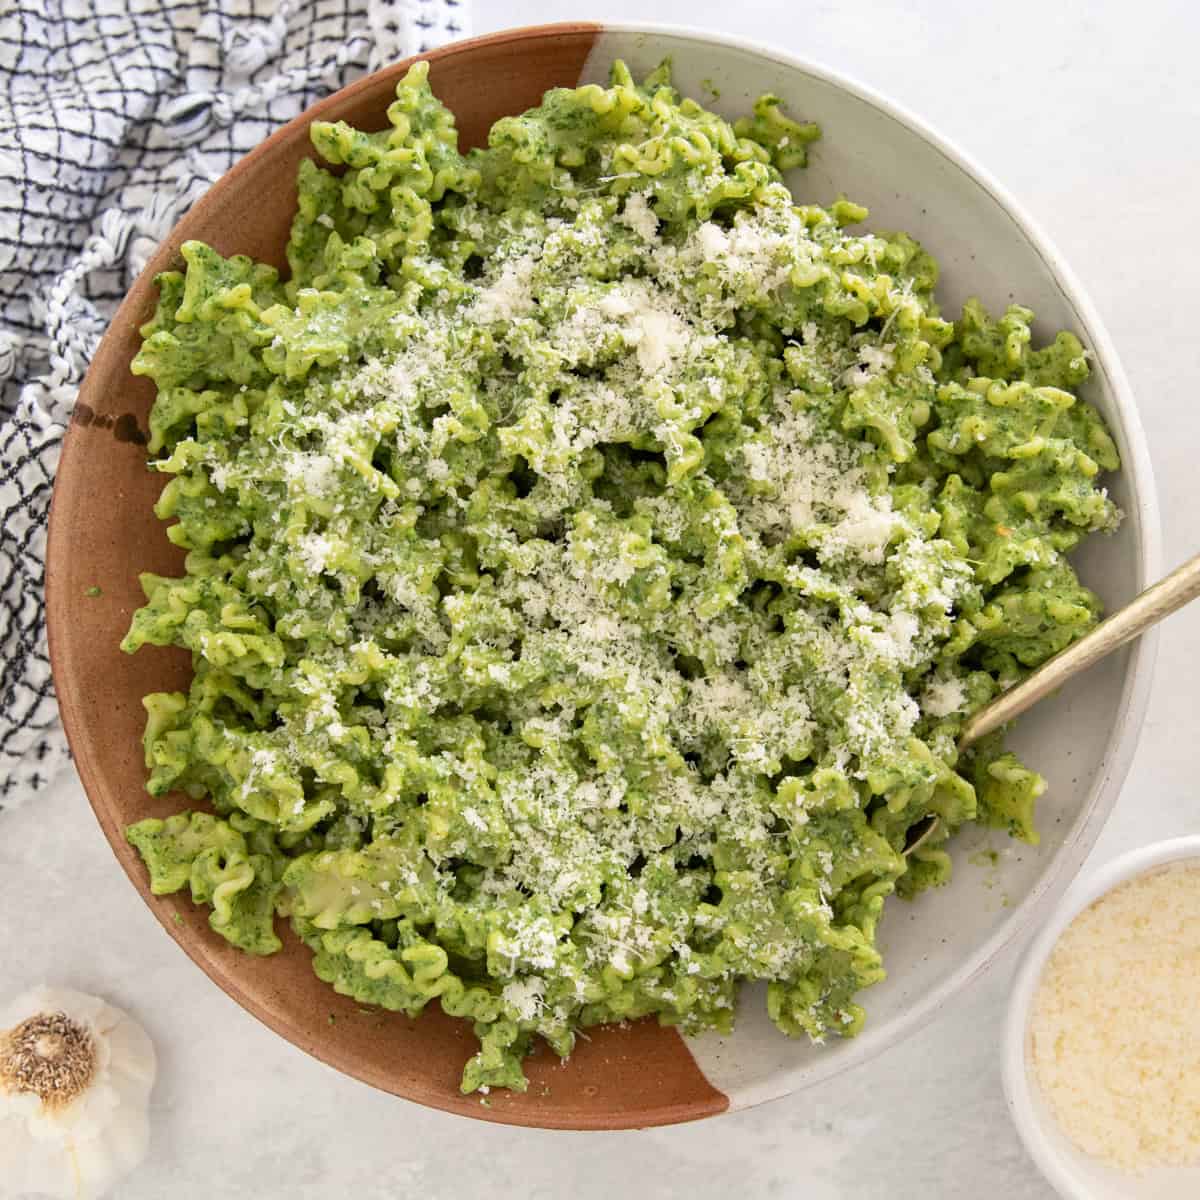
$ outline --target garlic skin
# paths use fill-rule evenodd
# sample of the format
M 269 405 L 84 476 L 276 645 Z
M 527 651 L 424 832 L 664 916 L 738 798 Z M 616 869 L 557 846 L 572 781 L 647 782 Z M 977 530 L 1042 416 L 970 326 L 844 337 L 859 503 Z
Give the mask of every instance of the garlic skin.
M 125 1013 L 88 994 L 42 985 L 22 995 L 0 1012 L 0 1177 L 18 1194 L 33 1193 L 73 1200 L 97 1200 L 145 1158 L 149 1140 L 148 1100 L 157 1072 L 155 1049 L 145 1031 Z

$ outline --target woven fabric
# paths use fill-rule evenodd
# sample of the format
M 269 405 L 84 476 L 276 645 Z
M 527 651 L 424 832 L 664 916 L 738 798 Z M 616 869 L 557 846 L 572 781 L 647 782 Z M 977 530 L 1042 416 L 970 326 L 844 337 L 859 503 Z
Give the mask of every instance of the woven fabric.
M 9 0 L 0 7 L 0 513 L 0 807 L 14 805 L 48 783 L 69 758 L 57 715 L 46 647 L 43 598 L 45 531 L 55 467 L 80 380 L 117 305 L 162 238 L 200 194 L 233 163 L 313 102 L 387 62 L 467 34 L 466 0 Z

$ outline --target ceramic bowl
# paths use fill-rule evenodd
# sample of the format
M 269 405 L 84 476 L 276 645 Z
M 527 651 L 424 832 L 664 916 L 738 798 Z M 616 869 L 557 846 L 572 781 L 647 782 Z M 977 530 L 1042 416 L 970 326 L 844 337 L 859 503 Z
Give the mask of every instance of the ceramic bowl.
M 689 1039 L 650 1023 L 596 1032 L 563 1067 L 545 1049 L 533 1058 L 527 1094 L 493 1093 L 488 1106 L 458 1093 L 456 1080 L 473 1043 L 467 1028 L 433 1010 L 418 1020 L 360 1010 L 314 978 L 307 952 L 288 934 L 284 952 L 267 960 L 242 956 L 210 931 L 204 914 L 179 897 L 150 897 L 145 872 L 121 830 L 135 818 L 168 814 L 183 806 L 180 796 L 152 799 L 143 791 L 142 695 L 187 686 L 188 654 L 168 648 L 124 656 L 117 646 L 140 599 L 138 572 L 179 573 L 183 561 L 150 509 L 163 480 L 146 470 L 137 431 L 145 430 L 153 386 L 127 371 L 155 299 L 154 274 L 176 263 L 180 244 L 191 237 L 282 266 L 298 162 L 309 153 L 308 125 L 316 117 L 381 128 L 403 63 L 345 88 L 278 132 L 213 187 L 166 240 L 119 310 L 84 383 L 58 472 L 50 532 L 48 594 L 52 662 L 64 719 L 84 786 L 116 856 L 170 934 L 218 985 L 280 1034 L 339 1069 L 421 1103 L 488 1120 L 568 1128 L 642 1127 L 702 1117 L 806 1088 L 869 1058 L 925 1021 L 1070 882 L 1108 814 L 1130 760 L 1151 681 L 1152 638 L 1105 661 L 1021 723 L 1012 741 L 1050 781 L 1040 814 L 1041 847 L 1004 850 L 994 870 L 967 865 L 988 836 L 978 830 L 959 837 L 960 870 L 952 884 L 911 904 L 893 901 L 880 933 L 890 978 L 866 994 L 869 1022 L 859 1037 L 818 1047 L 786 1040 L 767 1021 L 759 992 L 747 989 L 736 1036 Z M 942 266 L 941 301 L 951 314 L 972 293 L 997 310 L 1016 296 L 1037 310 L 1039 337 L 1070 328 L 1091 348 L 1095 370 L 1086 392 L 1113 428 L 1125 465 L 1111 489 L 1128 516 L 1115 537 L 1091 539 L 1077 560 L 1083 577 L 1111 607 L 1128 602 L 1159 570 L 1158 523 L 1145 441 L 1128 385 L 1097 315 L 1061 260 L 1011 198 L 959 152 L 890 102 L 823 68 L 762 47 L 692 31 L 624 25 L 571 24 L 514 30 L 429 53 L 432 89 L 454 110 L 464 146 L 479 144 L 496 118 L 532 107 L 548 87 L 604 80 L 611 60 L 621 56 L 641 75 L 670 55 L 679 87 L 732 117 L 763 91 L 776 92 L 794 115 L 819 121 L 825 132 L 808 169 L 789 180 L 798 196 L 828 202 L 844 193 L 870 206 L 875 227 L 907 229 L 932 249 Z
M 1137 1176 L 1116 1169 L 1076 1148 L 1061 1130 L 1038 1085 L 1031 1061 L 1030 1014 L 1045 965 L 1065 930 L 1081 912 L 1122 883 L 1175 862 L 1200 863 L 1200 834 L 1152 844 L 1121 856 L 1072 886 L 1056 911 L 1026 952 L 1011 996 L 1004 1038 L 1003 1077 L 1007 1104 L 1020 1136 L 1043 1174 L 1065 1200 L 1171 1200 L 1200 1195 L 1200 1166 L 1152 1169 Z

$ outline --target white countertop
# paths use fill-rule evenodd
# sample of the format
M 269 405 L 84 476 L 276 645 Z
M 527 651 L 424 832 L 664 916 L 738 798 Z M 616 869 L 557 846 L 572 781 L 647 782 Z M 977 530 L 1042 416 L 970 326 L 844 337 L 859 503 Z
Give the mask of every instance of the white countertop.
M 471 1196 L 539 1198 L 802 1197 L 806 1200 L 1050 1197 L 1008 1122 L 1000 1089 L 998 1045 L 1013 951 L 910 1041 L 819 1090 L 700 1124 L 637 1133 L 568 1135 L 470 1123 L 394 1099 L 326 1068 L 259 1025 L 204 977 L 161 930 L 114 861 L 74 779 L 0 819 L 0 1000 L 43 979 L 94 991 L 138 1013 L 157 1043 L 162 1063 L 153 1101 L 153 1145 L 148 1163 L 119 1189 L 120 1200 L 265 1197 L 448 1200 Z M 931 0 L 738 0 L 596 0 L 591 5 L 549 0 L 474 1 L 476 31 L 580 16 L 689 23 L 767 41 L 848 73 L 920 114 L 1003 181 L 1056 241 L 1101 310 L 1138 396 L 1158 479 L 1168 566 L 1200 548 L 1200 525 L 1193 516 L 1200 457 L 1200 230 L 1200 173 L 1195 152 L 1200 94 L 1194 83 L 1200 9 L 1180 0 L 1011 0 L 995 6 Z M 1192 696 L 1200 655 L 1200 606 L 1164 626 L 1156 683 L 1141 743 L 1122 798 L 1090 862 L 1163 836 L 1200 831 L 1200 798 L 1194 797 Z

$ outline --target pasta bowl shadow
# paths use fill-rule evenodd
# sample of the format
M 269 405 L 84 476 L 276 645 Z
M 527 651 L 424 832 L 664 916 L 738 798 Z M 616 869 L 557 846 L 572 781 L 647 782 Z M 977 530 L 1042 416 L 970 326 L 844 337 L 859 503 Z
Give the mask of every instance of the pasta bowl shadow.
M 869 1018 L 860 1036 L 817 1047 L 785 1039 L 767 1020 L 761 995 L 745 990 L 735 1035 L 687 1038 L 649 1021 L 592 1031 L 564 1065 L 544 1047 L 528 1061 L 529 1091 L 461 1096 L 458 1077 L 474 1048 L 470 1027 L 431 1008 L 419 1018 L 362 1008 L 315 978 L 309 952 L 278 922 L 285 948 L 273 957 L 251 958 L 232 948 L 208 926 L 207 913 L 179 895 L 156 897 L 124 829 L 132 822 L 190 807 L 185 797 L 147 795 L 141 743 L 145 693 L 186 688 L 192 664 L 184 651 L 147 648 L 130 657 L 117 648 L 141 599 L 138 573 L 179 574 L 183 557 L 152 512 L 163 478 L 146 469 L 143 441 L 155 389 L 128 371 L 156 298 L 154 275 L 180 262 L 180 246 L 190 238 L 283 267 L 299 162 L 312 154 L 307 128 L 313 119 L 338 119 L 377 130 L 408 63 L 400 63 L 346 88 L 280 130 L 218 182 L 166 239 L 119 309 L 82 387 L 56 479 L 49 537 L 47 586 L 51 660 L 65 726 L 84 787 L 115 855 L 166 931 L 221 988 L 280 1035 L 334 1067 L 409 1100 L 485 1120 L 571 1129 L 642 1127 L 696 1119 L 804 1089 L 866 1060 L 927 1020 L 1054 902 L 1075 875 L 1115 801 L 1134 749 L 1152 675 L 1153 635 L 1106 660 L 1020 721 L 1011 744 L 1049 783 L 1040 810 L 1041 845 L 1016 847 L 981 829 L 958 836 L 954 881 L 912 903 L 893 900 L 879 931 L 889 978 L 863 995 Z M 1037 312 L 1036 336 L 1072 329 L 1092 351 L 1094 370 L 1084 392 L 1108 420 L 1125 465 L 1110 487 L 1127 518 L 1113 537 L 1091 539 L 1075 559 L 1080 575 L 1112 609 L 1127 602 L 1159 573 L 1158 516 L 1146 445 L 1128 384 L 1095 311 L 1045 237 L 987 174 L 897 106 L 822 67 L 736 40 L 687 30 L 628 25 L 567 24 L 513 30 L 428 53 L 432 89 L 456 115 L 463 147 L 481 144 L 495 119 L 534 106 L 547 88 L 602 81 L 613 58 L 624 58 L 639 77 L 671 55 L 678 87 L 732 118 L 766 90 L 780 95 L 791 114 L 820 122 L 824 133 L 808 167 L 789 181 L 800 198 L 826 203 L 843 193 L 869 206 L 873 227 L 907 230 L 923 242 L 942 265 L 939 301 L 950 314 L 971 294 L 1000 309 L 1015 295 Z

